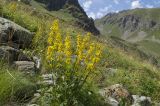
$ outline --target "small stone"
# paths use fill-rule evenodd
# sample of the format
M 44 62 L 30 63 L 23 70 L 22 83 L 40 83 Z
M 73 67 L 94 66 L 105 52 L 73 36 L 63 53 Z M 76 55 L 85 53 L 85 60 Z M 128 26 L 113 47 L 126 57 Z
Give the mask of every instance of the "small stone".
M 36 93 L 35 92 L 34 97 L 40 97 L 41 96 L 40 93 Z
M 151 98 L 149 97 L 136 95 L 132 95 L 132 96 L 134 100 L 134 102 L 132 106 L 151 106 Z
M 53 85 L 54 84 L 53 80 L 47 80 L 42 82 L 44 83 L 42 84 L 47 85 Z
M 26 105 L 29 106 L 40 106 L 36 104 L 28 104 L 30 105 Z
M 35 63 L 36 68 L 39 69 L 40 69 L 41 65 L 41 58 L 39 58 L 36 56 L 34 56 L 33 59 Z
M 108 99 L 108 103 L 112 106 L 119 106 L 119 102 L 114 99 L 115 98 L 109 97 Z
M 26 73 L 33 74 L 35 73 L 35 67 L 34 62 L 28 61 L 15 61 L 13 66 L 15 66 L 15 68 L 16 68 L 20 71 L 22 71 Z
M 43 74 L 42 76 L 43 80 L 52 80 L 53 79 L 53 75 L 51 74 Z

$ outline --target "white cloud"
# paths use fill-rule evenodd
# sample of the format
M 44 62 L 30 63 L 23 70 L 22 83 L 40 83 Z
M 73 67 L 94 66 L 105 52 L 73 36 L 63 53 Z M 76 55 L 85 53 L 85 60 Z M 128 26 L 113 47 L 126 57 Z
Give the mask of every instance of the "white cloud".
M 112 1 L 116 4 L 119 4 L 119 0 L 114 0 Z
M 119 11 L 115 11 L 111 10 L 112 6 L 113 5 L 110 5 L 103 8 L 101 8 L 97 11 L 99 12 L 90 12 L 89 11 L 88 16 L 93 18 L 94 19 L 103 17 L 105 15 L 110 12 L 117 12 Z
M 147 8 L 153 8 L 155 6 L 151 5 L 146 5 Z
M 131 4 L 131 8 L 133 9 L 138 8 L 142 8 L 143 7 L 140 2 L 140 0 L 134 0 Z
M 87 11 L 88 11 L 91 6 L 93 3 L 93 1 L 91 0 L 86 0 L 83 4 L 84 10 Z
M 100 18 L 104 16 L 104 14 L 100 12 L 99 11 L 96 15 L 96 18 Z
M 96 19 L 96 14 L 93 12 L 89 12 L 88 15 L 88 17 L 93 17 L 91 18 Z
M 112 5 L 110 5 L 103 8 L 100 8 L 99 11 L 102 12 L 108 12 L 111 7 L 112 9 Z
M 112 7 L 112 5 L 108 5 L 110 6 L 107 6 L 103 8 L 99 9 L 98 13 L 97 14 L 97 18 L 101 18 L 102 17 L 108 13 Z

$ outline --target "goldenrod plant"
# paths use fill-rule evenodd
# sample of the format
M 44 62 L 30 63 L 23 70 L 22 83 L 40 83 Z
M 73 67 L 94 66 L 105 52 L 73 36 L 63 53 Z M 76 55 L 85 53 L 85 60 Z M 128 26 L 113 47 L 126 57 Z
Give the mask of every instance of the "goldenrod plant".
M 65 36 L 62 36 L 61 33 L 59 26 L 59 22 L 58 20 L 54 20 L 52 27 L 50 28 L 50 32 L 48 38 L 48 45 L 46 53 L 46 60 L 48 68 L 56 77 L 56 83 L 52 89 L 54 93 L 59 93 L 60 96 L 53 100 L 55 102 L 61 103 L 66 102 L 66 105 L 74 105 L 76 102 L 76 97 L 79 92 L 80 92 L 84 85 L 87 81 L 89 76 L 90 76 L 95 72 L 96 68 L 96 66 L 99 62 L 100 61 L 103 47 L 98 43 L 90 40 L 91 33 L 87 33 L 87 34 L 83 36 L 79 34 L 76 38 L 77 39 L 73 39 L 70 35 L 68 31 Z

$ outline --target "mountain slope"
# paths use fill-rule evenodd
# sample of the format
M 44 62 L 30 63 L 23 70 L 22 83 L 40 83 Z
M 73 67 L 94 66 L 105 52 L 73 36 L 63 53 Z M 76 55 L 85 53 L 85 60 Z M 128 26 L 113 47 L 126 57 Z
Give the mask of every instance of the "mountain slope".
M 91 32 L 96 35 L 100 34 L 98 30 L 96 28 L 94 24 L 94 23 L 93 19 L 88 17 L 83 9 L 80 5 L 78 1 L 79 0 L 53 0 L 55 1 L 51 0 L 36 0 L 36 1 L 44 4 L 44 6 L 47 10 L 52 11 L 64 10 L 64 12 L 66 12 L 70 14 L 75 18 L 76 18 L 76 22 L 75 20 L 76 25 L 82 28 L 87 31 Z
M 96 20 L 96 24 L 97 28 L 101 31 L 103 35 L 108 36 L 112 36 L 117 37 L 131 43 L 136 45 L 137 48 L 141 50 L 147 54 L 149 54 L 157 58 L 160 58 L 160 17 L 160 8 L 155 8 L 151 9 L 140 9 L 128 10 L 122 11 L 118 13 L 111 13 L 107 15 L 101 19 Z

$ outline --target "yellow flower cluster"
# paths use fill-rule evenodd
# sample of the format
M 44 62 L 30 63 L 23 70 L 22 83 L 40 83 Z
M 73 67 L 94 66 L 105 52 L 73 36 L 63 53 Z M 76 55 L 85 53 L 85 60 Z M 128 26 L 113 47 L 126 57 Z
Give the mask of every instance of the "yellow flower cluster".
M 15 12 L 18 6 L 16 2 L 12 2 L 11 4 L 10 2 L 9 9 L 10 10 L 12 11 Z
M 47 52 L 47 56 L 46 59 L 48 60 L 52 60 L 52 56 L 54 56 L 52 54 L 54 49 L 53 46 L 48 46 Z
M 77 51 L 76 49 L 77 53 L 77 63 L 81 63 L 80 62 L 83 58 L 83 49 L 84 45 L 82 45 L 82 39 L 81 35 L 78 35 L 77 38 Z
M 62 46 L 61 48 L 62 44 L 62 40 L 59 29 L 59 21 L 57 20 L 56 19 L 53 23 L 52 27 L 50 28 L 50 32 L 48 38 L 48 46 L 46 59 L 49 61 L 53 61 L 53 59 L 55 55 L 54 56 L 55 51 L 59 51 L 58 52 L 62 50 Z
M 52 64 L 51 60 L 52 62 L 53 60 L 57 62 L 64 61 L 68 64 L 71 64 L 72 49 L 70 48 L 72 48 L 71 45 L 71 38 L 68 33 L 64 40 L 64 41 L 63 43 L 63 39 L 59 29 L 59 21 L 57 20 L 56 19 L 53 23 L 52 27 L 50 28 L 50 32 L 48 38 L 48 44 L 47 55 L 46 57 L 47 61 L 51 62 Z
M 102 48 L 100 44 L 92 42 L 91 41 L 90 39 L 91 33 L 87 33 L 87 35 L 83 37 L 79 35 L 77 37 L 77 63 L 79 64 L 83 62 L 85 65 L 87 70 L 90 70 L 94 68 L 95 64 L 99 62 L 101 57 L 102 52 Z
M 48 39 L 48 43 L 49 45 L 53 45 L 54 44 L 54 40 L 57 35 L 59 32 L 59 21 L 58 20 L 54 20 L 54 21 L 51 28 L 50 27 L 50 31 Z
M 100 60 L 102 53 L 102 48 L 103 48 L 100 44 L 94 43 L 92 43 L 89 48 L 89 49 L 87 53 L 86 59 L 85 62 L 86 60 L 87 69 L 91 69 L 90 70 L 94 68 L 96 63 L 98 63 Z
M 71 44 L 71 38 L 67 32 L 67 35 L 65 39 L 65 45 L 64 43 L 65 46 L 64 53 L 66 57 L 66 62 L 67 64 L 71 64 L 71 59 L 72 61 L 71 57 L 72 55 L 72 51 L 71 47 L 72 49 Z
M 85 69 L 90 70 L 94 69 L 97 62 L 98 63 L 100 60 L 102 52 L 102 49 L 100 44 L 93 42 L 90 39 L 91 33 L 87 33 L 85 36 L 77 35 L 76 41 L 76 45 L 75 47 L 76 51 L 72 51 L 72 45 L 74 45 L 74 42 L 70 42 L 72 41 L 71 37 L 68 32 L 65 38 L 62 37 L 62 36 L 59 29 L 59 24 L 58 20 L 55 20 L 53 23 L 52 27 L 49 29 L 51 30 L 48 37 L 48 47 L 46 55 L 47 55 L 46 57 L 47 61 L 48 61 L 52 64 L 53 64 L 52 60 L 53 61 L 57 62 L 54 64 L 58 64 L 59 61 L 62 66 L 61 62 L 62 63 L 66 63 L 66 65 L 70 65 L 70 66 L 76 63 L 75 65 L 78 65 L 75 67 L 85 67 Z M 75 58 L 76 56 L 76 59 L 71 59 L 74 58 Z M 76 60 L 77 61 L 72 61 L 72 60 Z

